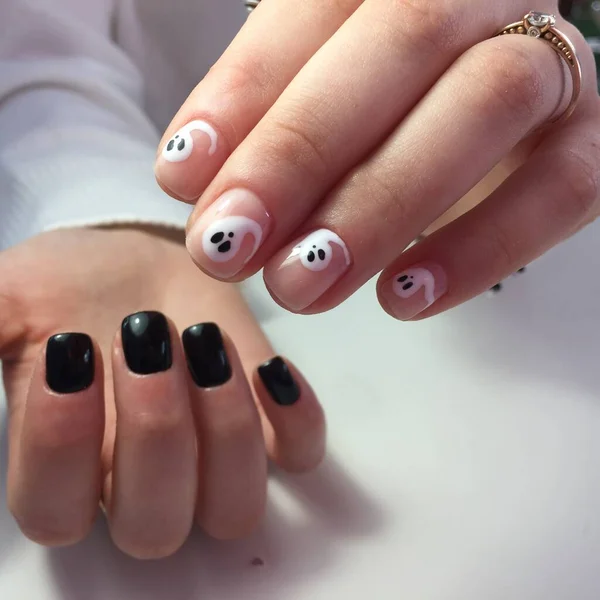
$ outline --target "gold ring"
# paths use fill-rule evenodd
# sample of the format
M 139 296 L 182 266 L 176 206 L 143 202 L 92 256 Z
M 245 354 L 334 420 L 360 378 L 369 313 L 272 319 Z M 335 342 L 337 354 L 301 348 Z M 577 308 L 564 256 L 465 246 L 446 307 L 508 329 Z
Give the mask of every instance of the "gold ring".
M 569 104 L 563 113 L 551 122 L 555 123 L 568 119 L 574 111 L 581 92 L 582 82 L 582 75 L 581 66 L 574 45 L 566 35 L 554 27 L 557 19 L 554 15 L 535 11 L 531 11 L 520 21 L 504 27 L 497 35 L 503 35 L 518 34 L 540 39 L 554 49 L 567 65 L 573 81 L 572 97 Z

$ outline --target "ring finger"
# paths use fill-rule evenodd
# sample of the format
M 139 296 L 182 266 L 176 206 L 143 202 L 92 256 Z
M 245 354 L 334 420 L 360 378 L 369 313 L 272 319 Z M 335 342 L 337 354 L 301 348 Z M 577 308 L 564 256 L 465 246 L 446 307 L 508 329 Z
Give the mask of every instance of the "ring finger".
M 318 312 L 337 305 L 395 258 L 418 234 L 468 192 L 530 132 L 560 111 L 565 92 L 565 78 L 561 60 L 545 42 L 518 35 L 487 40 L 470 49 L 451 67 L 377 152 L 354 172 L 326 201 L 305 225 L 306 234 L 278 253 L 265 267 L 265 282 L 280 304 L 293 311 Z

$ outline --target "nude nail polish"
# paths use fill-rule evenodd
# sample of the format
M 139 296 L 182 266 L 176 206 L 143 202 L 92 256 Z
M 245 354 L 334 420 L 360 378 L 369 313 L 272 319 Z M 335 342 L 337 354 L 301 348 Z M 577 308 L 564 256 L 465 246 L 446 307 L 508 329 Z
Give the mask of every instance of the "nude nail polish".
M 352 258 L 344 241 L 335 233 L 326 229 L 319 229 L 281 251 L 265 266 L 264 275 L 265 282 L 270 291 L 284 306 L 293 311 L 300 311 L 311 305 L 342 277 L 352 265 Z
M 205 121 L 195 120 L 187 124 L 176 132 L 163 146 L 157 159 L 155 167 L 156 176 L 162 185 L 179 197 L 185 200 L 193 200 L 199 197 L 212 179 L 225 159 L 225 151 L 220 142 L 220 136 L 214 127 Z
M 272 220 L 264 205 L 257 195 L 245 189 L 233 189 L 224 194 L 200 216 L 189 231 L 186 242 L 188 250 L 194 261 L 207 272 L 220 279 L 225 279 L 235 276 L 252 259 L 272 229 Z
M 395 317 L 401 320 L 408 320 L 416 316 L 433 304 L 447 292 L 447 278 L 444 271 L 439 265 L 432 263 L 422 263 L 398 272 L 389 280 L 384 283 L 381 289 L 382 297 Z

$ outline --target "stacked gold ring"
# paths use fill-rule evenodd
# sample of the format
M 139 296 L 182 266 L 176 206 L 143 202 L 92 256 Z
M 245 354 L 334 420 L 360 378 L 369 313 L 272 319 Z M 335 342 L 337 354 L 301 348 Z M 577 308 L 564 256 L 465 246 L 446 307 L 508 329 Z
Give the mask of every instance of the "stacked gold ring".
M 524 35 L 542 40 L 552 47 L 563 60 L 567 66 L 571 75 L 573 83 L 572 95 L 569 104 L 563 113 L 552 122 L 563 121 L 570 117 L 574 110 L 581 93 L 582 81 L 582 75 L 581 66 L 574 45 L 566 35 L 555 28 L 556 19 L 555 15 L 534 11 L 530 11 L 522 20 L 504 27 L 497 35 L 509 35 L 513 34 Z

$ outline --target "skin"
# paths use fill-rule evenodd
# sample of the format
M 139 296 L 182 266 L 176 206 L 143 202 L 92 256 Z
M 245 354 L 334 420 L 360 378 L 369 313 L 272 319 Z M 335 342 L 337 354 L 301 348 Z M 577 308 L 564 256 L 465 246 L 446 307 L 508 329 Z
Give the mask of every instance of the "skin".
M 264 0 L 205 79 L 196 87 L 167 130 L 160 149 L 177 130 L 192 119 L 205 119 L 219 132 L 220 146 L 215 156 L 194 164 L 179 163 L 176 168 L 157 160 L 157 181 L 175 198 L 196 204 L 187 229 L 191 234 L 209 207 L 225 192 L 238 187 L 249 190 L 260 198 L 273 221 L 269 234 L 248 264 L 228 280 L 242 280 L 265 266 L 265 281 L 277 303 L 304 314 L 323 312 L 340 304 L 374 275 L 381 272 L 378 289 L 381 306 L 396 317 L 382 291 L 395 275 L 416 264 L 435 263 L 448 283 L 441 298 L 413 318 L 432 316 L 478 295 L 574 233 L 597 217 L 600 146 L 599 106 L 593 57 L 579 31 L 559 17 L 556 26 L 574 42 L 583 71 L 583 91 L 574 115 L 565 122 L 547 125 L 562 114 L 571 97 L 572 81 L 558 55 L 544 42 L 524 36 L 493 37 L 502 26 L 520 19 L 531 7 L 522 0 L 446 0 L 434 3 L 425 0 L 391 3 L 384 0 L 305 0 L 290 11 L 285 2 Z M 306 307 L 295 309 L 290 278 L 282 283 L 278 273 L 294 245 L 307 234 L 322 227 L 333 231 L 343 239 L 353 258 L 349 269 Z M 191 254 L 203 271 L 212 275 L 211 266 L 190 243 Z M 558 15 L 557 1 L 545 1 L 536 9 Z M 417 235 L 437 231 L 406 251 Z
M 194 521 L 215 538 L 228 539 L 246 535 L 261 522 L 265 502 L 267 457 L 288 471 L 301 472 L 314 468 L 322 459 L 325 447 L 325 420 L 317 399 L 302 375 L 290 364 L 301 391 L 300 401 L 290 407 L 277 406 L 256 379 L 256 367 L 275 354 L 236 288 L 198 276 L 181 241 L 158 232 L 129 229 L 71 230 L 43 234 L 0 254 L 0 352 L 9 411 L 8 505 L 24 534 L 43 545 L 60 546 L 78 542 L 87 535 L 100 509 L 105 510 L 114 542 L 124 552 L 136 558 L 160 558 L 174 553 L 186 539 Z M 120 321 L 130 313 L 149 309 L 161 311 L 169 318 L 174 366 L 158 375 L 136 376 L 125 366 L 120 337 Z M 60 332 L 86 332 L 95 342 L 96 378 L 86 391 L 58 396 L 46 386 L 44 353 L 47 337 Z M 226 385 L 206 390 L 198 388 L 189 376 L 179 335 L 187 326 L 209 321 L 220 324 L 234 375 Z

